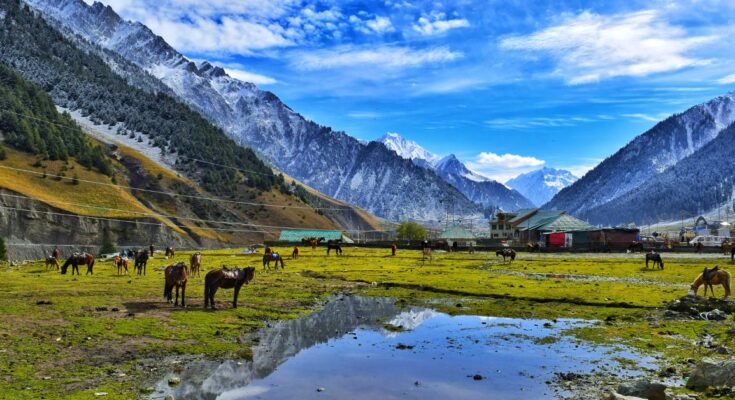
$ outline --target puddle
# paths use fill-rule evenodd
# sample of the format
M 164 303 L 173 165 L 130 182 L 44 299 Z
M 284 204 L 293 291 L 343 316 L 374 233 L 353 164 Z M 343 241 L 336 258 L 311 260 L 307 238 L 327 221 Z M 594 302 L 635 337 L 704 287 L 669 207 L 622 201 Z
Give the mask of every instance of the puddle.
M 638 374 L 613 360 L 620 359 L 637 360 L 638 368 L 655 368 L 654 359 L 640 356 L 626 349 L 592 345 L 559 335 L 562 330 L 577 326 L 588 325 L 590 321 L 566 319 L 555 321 L 469 316 L 451 316 L 426 308 L 400 309 L 391 298 L 340 296 L 329 301 L 323 309 L 296 320 L 278 322 L 258 333 L 259 343 L 253 349 L 253 360 L 199 361 L 188 363 L 181 374 L 170 373 L 159 382 L 151 398 L 160 398 L 169 393 L 176 399 L 422 399 L 527 399 L 558 398 L 563 394 L 546 383 L 554 380 L 556 372 L 573 372 L 582 374 L 603 370 L 622 378 Z M 175 375 L 181 379 L 178 385 L 169 388 L 168 381 Z M 385 323 L 402 327 L 404 331 L 386 330 Z

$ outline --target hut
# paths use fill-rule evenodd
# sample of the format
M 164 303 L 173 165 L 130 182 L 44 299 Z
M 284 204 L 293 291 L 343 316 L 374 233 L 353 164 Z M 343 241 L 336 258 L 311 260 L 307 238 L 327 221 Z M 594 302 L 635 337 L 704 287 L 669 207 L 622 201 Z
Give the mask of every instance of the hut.
M 452 248 L 461 247 L 472 247 L 476 246 L 477 237 L 470 231 L 466 229 L 459 226 L 455 226 L 444 231 L 438 236 L 438 239 L 446 241 L 448 246 Z
M 304 239 L 311 238 L 324 238 L 325 241 L 334 240 L 340 240 L 344 243 L 354 243 L 350 238 L 345 235 L 342 231 L 338 230 L 281 230 L 278 241 L 281 242 L 296 243 L 300 242 Z

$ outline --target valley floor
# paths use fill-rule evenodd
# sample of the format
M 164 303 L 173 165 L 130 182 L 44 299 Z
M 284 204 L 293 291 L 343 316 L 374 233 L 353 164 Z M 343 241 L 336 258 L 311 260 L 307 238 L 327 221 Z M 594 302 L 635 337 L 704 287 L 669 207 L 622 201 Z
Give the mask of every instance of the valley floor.
M 221 266 L 257 266 L 256 279 L 242 290 L 238 309 L 231 309 L 231 290 L 222 290 L 217 293 L 219 311 L 203 311 L 203 276 L 189 280 L 186 309 L 174 308 L 163 301 L 163 267 L 174 261 L 188 261 L 190 253 L 178 253 L 174 260 L 166 260 L 159 254 L 149 263 L 147 276 L 117 276 L 110 262 L 97 261 L 95 275 L 74 277 L 46 271 L 41 262 L 0 266 L 0 391 L 4 398 L 93 398 L 103 392 L 108 399 L 141 397 L 165 368 L 159 360 L 170 355 L 249 358 L 249 335 L 273 320 L 294 318 L 319 306 L 329 296 L 337 292 L 393 297 L 407 304 L 427 304 L 446 313 L 532 318 L 582 318 L 602 321 L 591 326 L 565 332 L 569 335 L 601 343 L 626 344 L 663 360 L 662 365 L 673 366 L 679 376 L 692 367 L 692 362 L 705 357 L 724 357 L 698 345 L 705 333 L 720 345 L 735 346 L 730 321 L 664 320 L 662 305 L 686 294 L 689 284 L 705 266 L 726 265 L 730 260 L 723 255 L 667 257 L 665 270 L 645 270 L 642 254 L 610 255 L 522 254 L 511 264 L 500 261 L 493 253 L 435 253 L 432 262 L 423 262 L 418 251 L 399 250 L 397 257 L 390 257 L 387 249 L 346 248 L 343 257 L 324 257 L 324 249 L 302 248 L 299 260 L 286 260 L 286 271 L 262 272 L 260 256 L 243 254 L 238 250 L 204 251 L 204 271 Z M 290 249 L 280 248 L 281 254 L 290 254 Z

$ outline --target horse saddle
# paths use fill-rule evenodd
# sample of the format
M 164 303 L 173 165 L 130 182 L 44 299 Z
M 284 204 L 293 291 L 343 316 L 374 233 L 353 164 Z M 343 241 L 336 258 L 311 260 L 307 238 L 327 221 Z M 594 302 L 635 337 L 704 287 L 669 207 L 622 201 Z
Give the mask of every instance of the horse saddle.
M 225 267 L 222 268 L 222 272 L 223 274 L 225 279 L 236 280 L 237 280 L 239 274 L 238 273 L 238 268 L 232 269 Z
M 279 254 L 277 253 L 271 253 L 271 258 L 274 259 L 274 260 L 279 258 Z
M 702 275 L 703 279 L 706 283 L 710 283 L 716 274 L 718 272 L 719 268 L 718 266 L 713 267 L 715 268 L 709 269 L 705 267 L 703 272 Z

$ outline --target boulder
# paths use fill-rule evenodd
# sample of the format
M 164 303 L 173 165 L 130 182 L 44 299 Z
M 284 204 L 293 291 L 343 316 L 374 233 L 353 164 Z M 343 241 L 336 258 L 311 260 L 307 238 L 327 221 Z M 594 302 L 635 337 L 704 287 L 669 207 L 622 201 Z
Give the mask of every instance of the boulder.
M 603 398 L 603 400 L 646 400 L 644 399 L 639 397 L 629 396 L 623 395 L 616 392 L 611 392 L 607 395 L 608 396 Z
M 666 400 L 666 393 L 665 395 L 666 386 L 659 383 L 653 383 L 644 379 L 637 380 L 620 384 L 617 389 L 617 393 L 627 396 L 634 396 L 650 400 Z
M 703 389 L 712 386 L 726 386 L 730 387 L 735 386 L 735 359 L 719 361 L 711 359 L 704 359 L 699 363 L 691 374 L 685 386 L 690 389 Z
M 690 295 L 688 295 L 667 304 L 667 309 L 682 314 L 687 314 L 695 318 L 708 319 L 720 318 L 724 315 L 735 313 L 735 301 L 731 298 L 724 299 Z M 713 312 L 715 314 L 709 314 Z

